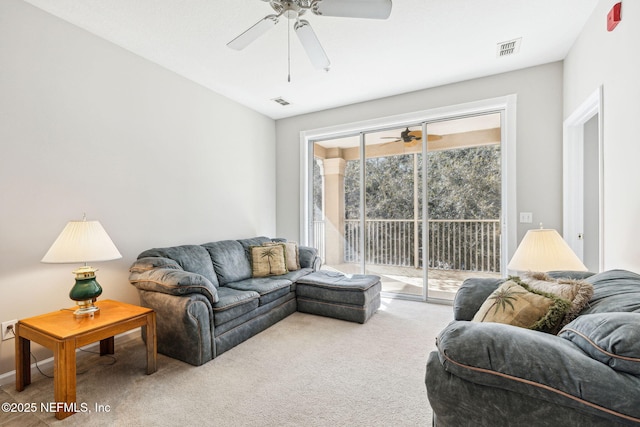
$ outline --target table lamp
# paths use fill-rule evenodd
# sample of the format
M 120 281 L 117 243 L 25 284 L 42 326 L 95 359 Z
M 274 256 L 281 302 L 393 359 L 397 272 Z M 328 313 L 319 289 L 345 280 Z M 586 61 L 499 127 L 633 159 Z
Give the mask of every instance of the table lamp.
M 541 229 L 533 229 L 528 231 L 515 252 L 507 268 L 514 271 L 545 272 L 560 270 L 579 271 L 588 271 L 586 267 L 555 229 L 543 229 L 541 225 Z
M 73 271 L 76 276 L 74 285 L 69 294 L 70 298 L 76 302 L 78 309 L 73 313 L 77 316 L 84 316 L 93 314 L 100 309 L 94 303 L 98 296 L 102 294 L 102 289 L 96 280 L 95 275 L 96 269 L 86 264 L 90 262 L 94 262 L 118 259 L 122 257 L 103 227 L 98 221 L 87 221 L 85 216 L 82 221 L 71 221 L 67 224 L 41 261 L 45 263 L 83 263 L 85 265 Z

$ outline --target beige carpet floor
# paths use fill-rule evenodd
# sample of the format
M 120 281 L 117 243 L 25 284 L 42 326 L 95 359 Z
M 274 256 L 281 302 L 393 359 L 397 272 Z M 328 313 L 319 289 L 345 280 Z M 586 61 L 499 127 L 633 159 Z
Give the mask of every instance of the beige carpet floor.
M 452 318 L 452 306 L 384 299 L 380 310 L 364 325 L 301 313 L 296 313 L 203 366 L 195 367 L 158 354 L 158 372 L 145 376 L 145 347 L 138 334 L 132 339 L 116 341 L 116 361 L 83 351 L 78 356 L 77 401 L 86 405 L 91 412 L 75 414 L 65 420 L 57 421 L 52 413 L 38 411 L 34 414 L 11 414 L 0 412 L 0 426 L 187 426 L 427 426 L 432 422 L 424 381 L 427 354 L 435 348 L 435 336 Z M 41 403 L 53 401 L 53 380 L 35 373 L 30 386 L 19 394 L 13 384 L 5 385 L 0 391 L 1 402 Z M 109 408 L 109 412 L 95 412 L 96 405 Z M 52 364 L 47 364 L 42 371 L 51 374 Z

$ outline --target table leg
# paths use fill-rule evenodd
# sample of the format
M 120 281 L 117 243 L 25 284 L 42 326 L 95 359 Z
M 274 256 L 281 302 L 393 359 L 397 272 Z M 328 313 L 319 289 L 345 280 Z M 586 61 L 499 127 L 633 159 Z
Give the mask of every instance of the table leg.
M 67 404 L 66 409 L 71 409 L 76 400 L 76 363 L 75 340 L 73 339 L 57 342 L 54 349 L 54 399 L 58 404 L 63 403 Z M 73 414 L 72 410 L 68 411 L 60 410 L 55 415 L 57 419 L 63 419 Z
M 156 325 L 156 313 L 151 311 L 146 317 L 147 322 L 146 326 L 142 326 L 146 329 L 146 339 L 147 361 L 147 375 L 151 374 L 157 371 L 157 348 Z
M 16 340 L 15 345 L 16 353 L 15 357 L 16 369 L 16 391 L 23 391 L 24 388 L 31 383 L 30 356 L 30 340 L 24 338 L 19 335 L 19 325 L 16 326 Z
M 110 337 L 100 341 L 100 355 L 102 356 L 108 354 L 115 354 L 114 337 Z

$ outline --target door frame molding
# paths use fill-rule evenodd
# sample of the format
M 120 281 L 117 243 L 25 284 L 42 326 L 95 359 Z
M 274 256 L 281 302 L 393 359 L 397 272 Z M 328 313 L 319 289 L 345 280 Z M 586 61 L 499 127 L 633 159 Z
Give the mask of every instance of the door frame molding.
M 603 86 L 601 85 L 572 113 L 565 120 L 563 124 L 563 236 L 565 240 L 582 261 L 584 257 L 583 242 L 578 235 L 584 232 L 584 140 L 584 125 L 597 114 L 598 118 L 598 180 L 599 230 L 598 267 L 601 272 L 604 267 L 604 173 Z

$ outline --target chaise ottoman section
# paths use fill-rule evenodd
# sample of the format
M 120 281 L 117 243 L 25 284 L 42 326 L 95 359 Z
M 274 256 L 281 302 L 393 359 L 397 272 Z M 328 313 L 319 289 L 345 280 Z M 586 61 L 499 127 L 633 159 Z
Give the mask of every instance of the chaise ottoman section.
M 326 271 L 315 272 L 301 278 L 297 282 L 296 292 L 298 305 L 298 311 L 360 323 L 364 323 L 376 312 L 380 305 L 380 297 L 381 285 L 379 276 L 371 275 L 352 275 L 348 276 L 341 273 Z

